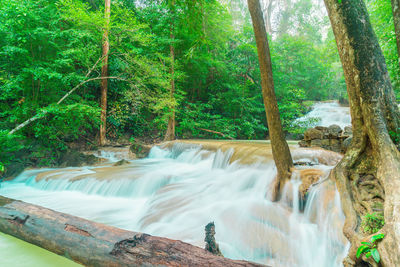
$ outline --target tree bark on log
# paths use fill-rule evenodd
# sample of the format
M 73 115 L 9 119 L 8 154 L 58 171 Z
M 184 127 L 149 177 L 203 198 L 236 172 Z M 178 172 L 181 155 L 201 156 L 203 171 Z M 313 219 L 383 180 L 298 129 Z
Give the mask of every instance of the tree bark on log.
M 290 179 L 292 168 L 294 167 L 293 162 L 288 145 L 286 141 L 282 127 L 274 86 L 272 70 L 272 66 L 269 46 L 262 11 L 259 0 L 248 0 L 248 7 L 251 15 L 253 26 L 257 47 L 260 68 L 262 88 L 263 98 L 266 114 L 273 156 L 278 174 L 277 180 L 273 195 L 274 200 L 278 197 L 279 193 L 288 179 Z
M 363 0 L 342 0 L 340 4 L 338 0 L 324 0 L 326 5 L 333 30 L 344 71 L 349 98 L 353 129 L 353 140 L 343 159 L 331 172 L 331 176 L 336 182 L 341 197 L 342 207 L 346 217 L 343 231 L 345 235 L 351 242 L 351 246 L 348 256 L 344 261 L 344 266 L 364 266 L 362 260 L 374 265 L 372 258 L 356 259 L 356 251 L 362 240 L 367 234 L 363 233 L 360 225 L 363 215 L 375 212 L 381 205 L 384 211 L 385 225 L 381 232 L 386 234 L 382 242 L 378 244 L 378 248 L 383 266 L 400 266 L 400 154 L 389 133 L 399 134 L 399 110 L 396 103 L 385 61 L 376 36 L 371 26 L 367 10 Z
M 84 219 L 20 201 L 0 196 L 0 231 L 58 254 L 86 266 L 102 266 L 106 267 L 129 266 L 230 266 L 264 266 L 255 263 L 233 260 L 214 255 L 201 248 L 180 241 L 133 232 L 90 221 Z

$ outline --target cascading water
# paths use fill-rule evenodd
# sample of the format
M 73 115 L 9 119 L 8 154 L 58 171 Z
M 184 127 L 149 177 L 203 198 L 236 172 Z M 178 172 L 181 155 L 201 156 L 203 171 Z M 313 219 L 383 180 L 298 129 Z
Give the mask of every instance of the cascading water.
M 281 202 L 269 202 L 269 189 L 276 174 L 276 169 L 272 160 L 256 162 L 249 165 L 244 165 L 231 161 L 233 148 L 224 151 L 210 152 L 197 145 L 181 144 L 177 143 L 171 149 L 153 148 L 148 158 L 134 161 L 127 165 L 111 167 L 110 166 L 37 170 L 26 171 L 13 181 L 3 182 L 0 189 L 0 195 L 25 201 L 99 222 L 130 230 L 182 240 L 198 246 L 204 247 L 204 226 L 212 220 L 216 225 L 216 239 L 225 257 L 236 259 L 245 259 L 275 266 L 341 266 L 341 261 L 347 250 L 347 242 L 341 232 L 344 220 L 337 191 L 333 183 L 327 181 L 310 189 L 304 208 L 298 198 L 300 181 L 296 176 L 287 185 Z M 306 160 L 315 162 L 315 156 L 320 151 L 306 150 L 301 157 Z M 328 171 L 331 166 L 317 165 L 318 168 Z
M 301 125 L 308 124 L 304 126 L 310 127 L 319 126 L 323 126 L 327 127 L 334 124 L 339 125 L 342 129 L 346 126 L 351 126 L 350 108 L 341 106 L 338 102 L 334 101 L 331 102 L 320 102 L 315 104 L 310 112 L 295 121 L 294 124 Z

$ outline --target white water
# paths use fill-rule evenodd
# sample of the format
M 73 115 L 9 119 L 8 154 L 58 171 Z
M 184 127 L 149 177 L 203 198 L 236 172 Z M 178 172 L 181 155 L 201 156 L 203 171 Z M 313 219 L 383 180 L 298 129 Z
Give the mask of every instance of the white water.
M 149 158 L 135 161 L 128 165 L 117 167 L 102 167 L 68 168 L 53 171 L 43 170 L 26 171 L 13 181 L 1 183 L 0 195 L 18 199 L 96 221 L 135 231 L 182 240 L 203 247 L 204 227 L 210 220 L 216 223 L 216 239 L 224 255 L 229 258 L 250 260 L 274 266 L 322 266 L 327 267 L 341 266 L 341 261 L 347 250 L 347 244 L 341 232 L 344 220 L 337 191 L 331 183 L 325 182 L 313 188 L 302 213 L 301 201 L 297 199 L 300 182 L 296 177 L 288 184 L 282 202 L 275 203 L 268 200 L 268 192 L 276 172 L 273 162 L 245 166 L 229 162 L 233 151 L 211 153 L 194 146 L 176 144 L 171 151 L 154 147 Z M 35 176 L 44 171 L 44 179 L 37 181 Z M 328 170 L 332 167 L 319 165 L 319 169 Z M 314 160 L 311 152 L 309 160 Z
M 334 124 L 339 125 L 342 129 L 346 126 L 350 126 L 351 124 L 350 110 L 349 107 L 344 107 L 339 105 L 339 103 L 335 101 L 336 102 L 324 102 L 316 103 L 313 107 L 311 111 L 303 117 L 300 118 L 295 121 L 295 124 L 301 125 L 308 124 L 304 126 L 308 127 L 323 126 L 327 127 Z

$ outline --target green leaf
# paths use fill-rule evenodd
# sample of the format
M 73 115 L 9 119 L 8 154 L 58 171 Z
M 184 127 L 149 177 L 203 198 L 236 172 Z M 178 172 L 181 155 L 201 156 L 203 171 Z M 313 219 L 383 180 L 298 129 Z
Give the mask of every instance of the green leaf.
M 361 254 L 370 250 L 370 247 L 366 245 L 361 245 L 357 250 L 356 256 L 358 259 L 361 255 Z
M 369 258 L 371 255 L 371 251 L 369 251 L 365 254 L 366 258 Z
M 338 0 L 338 3 L 341 4 L 342 2 L 342 0 Z
M 385 235 L 382 233 L 380 234 L 378 234 L 371 237 L 371 242 L 373 243 L 377 241 L 378 240 L 379 240 L 383 239 Z
M 378 264 L 380 261 L 380 257 L 379 253 L 377 249 L 372 249 L 371 253 L 373 258 L 374 258 L 374 259 Z
M 372 246 L 372 243 L 368 242 L 361 242 L 361 244 L 368 245 L 368 246 Z

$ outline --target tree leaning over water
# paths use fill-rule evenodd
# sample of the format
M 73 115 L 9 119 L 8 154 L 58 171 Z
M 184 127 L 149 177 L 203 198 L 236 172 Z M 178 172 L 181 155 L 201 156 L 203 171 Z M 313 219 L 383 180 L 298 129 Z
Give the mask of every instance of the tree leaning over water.
M 351 113 L 353 130 L 353 140 L 343 159 L 331 172 L 331 177 L 335 180 L 341 196 L 342 206 L 346 219 L 343 231 L 345 235 L 351 242 L 351 246 L 348 256 L 344 261 L 344 266 L 361 266 L 362 259 L 356 259 L 356 250 L 363 238 L 367 237 L 362 231 L 360 223 L 362 216 L 380 209 L 383 205 L 384 211 L 385 225 L 381 232 L 385 233 L 385 238 L 378 246 L 383 266 L 400 266 L 400 193 L 400 154 L 397 147 L 399 134 L 400 118 L 384 57 L 375 34 L 370 23 L 369 16 L 363 0 L 325 0 L 326 5 L 343 67 L 346 81 Z
M 259 0 L 248 0 L 248 7 L 252 18 L 254 33 L 256 41 L 260 68 L 262 91 L 271 143 L 273 156 L 278 172 L 276 187 L 273 198 L 275 199 L 280 191 L 282 190 L 285 183 L 290 178 L 293 165 L 291 154 L 283 132 L 273 81 L 271 57 L 263 15 Z

